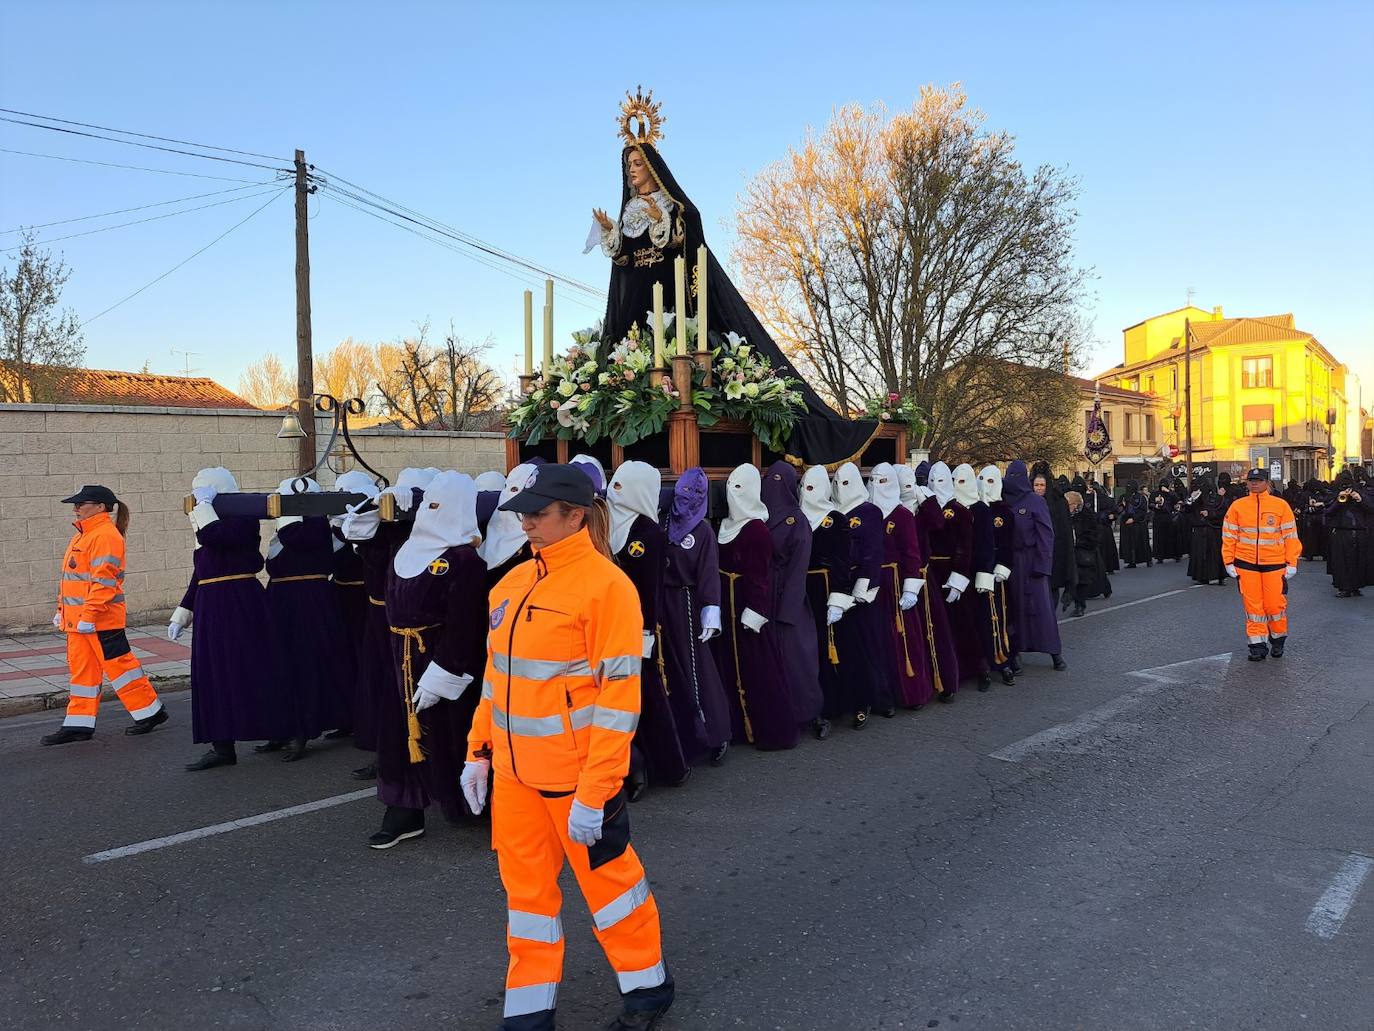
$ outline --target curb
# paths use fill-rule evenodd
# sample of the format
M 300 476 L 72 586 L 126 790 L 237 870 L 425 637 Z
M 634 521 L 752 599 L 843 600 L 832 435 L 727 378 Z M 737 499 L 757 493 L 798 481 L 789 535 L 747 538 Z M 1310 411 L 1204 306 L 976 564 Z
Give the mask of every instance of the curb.
M 16 698 L 0 698 L 0 719 L 46 711 L 65 709 L 70 692 L 60 690 Z M 168 677 L 149 677 L 150 681 L 159 695 L 182 692 L 191 689 L 191 678 L 188 674 Z M 102 693 L 101 700 L 106 701 L 116 698 L 115 692 L 107 687 Z

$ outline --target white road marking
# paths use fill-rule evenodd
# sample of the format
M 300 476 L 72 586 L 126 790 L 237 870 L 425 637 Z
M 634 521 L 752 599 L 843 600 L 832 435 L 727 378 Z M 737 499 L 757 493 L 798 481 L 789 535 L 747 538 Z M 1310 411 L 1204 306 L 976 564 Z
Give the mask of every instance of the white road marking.
M 1033 735 L 1014 742 L 990 754 L 991 758 L 1007 762 L 1018 762 L 1035 753 L 1056 748 L 1067 742 L 1087 736 L 1117 717 L 1139 705 L 1166 685 L 1192 683 L 1186 671 L 1190 668 L 1197 671 L 1218 670 L 1223 673 L 1231 658 L 1231 653 L 1219 654 L 1131 672 L 1130 675 L 1143 677 L 1148 682 L 1067 722 L 1050 727 Z
M 1103 608 L 1089 609 L 1083 616 L 1075 617 L 1066 617 L 1057 621 L 1059 625 L 1075 623 L 1087 618 L 1111 613 L 1122 609 L 1157 600 L 1178 595 L 1208 585 L 1202 584 L 1194 584 L 1189 586 Z
M 375 788 L 366 788 L 355 791 L 223 823 L 216 824 L 107 850 L 83 857 L 83 862 L 89 864 L 101 863 L 159 849 L 305 814 L 375 796 Z
M 1314 906 L 1306 921 L 1306 929 L 1323 940 L 1330 940 L 1339 932 L 1365 880 L 1374 866 L 1374 859 L 1363 855 L 1353 854 L 1348 857 L 1333 877 L 1330 884 Z

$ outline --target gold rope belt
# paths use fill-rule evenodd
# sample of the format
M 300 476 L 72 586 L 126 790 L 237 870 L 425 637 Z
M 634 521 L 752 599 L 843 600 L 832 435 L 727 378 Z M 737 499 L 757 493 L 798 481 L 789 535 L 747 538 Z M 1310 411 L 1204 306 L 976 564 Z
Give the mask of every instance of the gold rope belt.
M 325 580 L 329 579 L 328 574 L 307 574 L 284 577 L 276 577 L 269 579 L 269 585 L 274 584 L 318 580 Z
M 336 579 L 333 581 L 337 586 L 354 587 L 360 587 L 365 585 L 363 580 L 355 581 L 343 581 Z
M 928 564 L 920 569 L 921 577 L 926 581 L 921 592 L 926 618 L 926 627 L 932 674 L 933 686 L 938 694 L 945 693 L 939 672 L 938 657 L 933 630 L 933 614 L 930 601 L 931 585 L 928 578 Z
M 987 597 L 990 613 L 994 647 L 994 659 L 999 664 L 1005 663 L 1007 659 L 1002 643 L 1002 624 L 998 614 L 997 596 L 992 592 L 988 592 Z
M 882 568 L 892 569 L 894 584 L 894 590 L 893 594 L 896 629 L 901 641 L 905 660 L 906 672 L 907 677 L 915 677 L 915 672 L 909 656 L 909 650 L 907 638 L 907 631 L 899 601 L 901 592 L 900 576 L 898 563 L 884 563 Z
M 834 635 L 833 626 L 826 617 L 826 630 L 828 642 L 828 657 L 832 666 L 839 667 L 839 659 Z M 820 575 L 823 579 L 823 584 L 828 606 L 828 599 L 830 592 L 830 585 L 828 569 L 808 569 L 808 575 Z
M 385 607 L 386 602 L 382 599 L 373 598 L 369 596 L 367 601 L 372 605 L 381 607 Z
M 1009 637 L 1009 630 L 1005 616 L 1008 611 L 1005 590 L 1005 581 L 998 581 L 997 587 L 1001 600 L 1003 617 L 1001 624 L 1000 642 L 1002 650 L 1007 658 L 1010 658 L 1012 650 Z
M 742 679 L 738 646 L 738 636 L 737 629 L 739 621 L 735 595 L 735 581 L 742 577 L 743 573 L 734 573 L 722 570 L 721 573 L 729 579 L 729 602 L 731 618 L 732 647 L 736 677 L 736 685 L 741 707 L 747 742 L 752 744 L 754 740 Z
M 407 716 L 408 744 L 410 763 L 421 763 L 425 757 L 420 745 L 421 729 L 418 714 L 414 707 L 414 693 L 415 685 L 413 669 L 412 642 L 418 647 L 420 653 L 426 653 L 426 647 L 422 635 L 424 631 L 436 628 L 440 624 L 435 624 L 419 627 L 403 627 L 389 626 L 390 632 L 403 638 L 402 676 L 404 700 Z
M 244 573 L 246 574 L 235 574 L 203 579 L 197 581 L 197 586 L 204 586 L 212 584 L 243 580 L 256 579 L 256 574 Z

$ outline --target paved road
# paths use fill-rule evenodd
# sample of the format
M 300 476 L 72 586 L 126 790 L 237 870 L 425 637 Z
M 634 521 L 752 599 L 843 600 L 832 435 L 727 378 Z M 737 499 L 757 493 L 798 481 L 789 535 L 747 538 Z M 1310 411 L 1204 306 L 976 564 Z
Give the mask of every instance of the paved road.
M 664 1031 L 894 1029 L 1369 1029 L 1374 1021 L 1374 835 L 1374 683 L 1369 658 L 1374 598 L 1338 601 L 1313 564 L 1294 582 L 1293 644 L 1283 662 L 1245 663 L 1238 597 L 1230 587 L 1192 587 L 1174 565 L 1118 573 L 1114 606 L 1063 626 L 1069 671 L 1057 674 L 1035 656 L 1020 684 L 805 744 L 792 754 L 735 753 L 723 770 L 702 769 L 683 790 L 656 792 L 634 808 L 635 834 L 659 898 L 680 999 Z M 193 755 L 186 698 L 172 701 L 173 722 L 148 739 L 124 738 L 116 710 L 92 743 L 55 750 L 35 747 L 52 722 L 29 717 L 0 722 L 0 885 L 0 1023 L 7 1028 L 480 1029 L 499 1024 L 505 910 L 485 829 L 434 826 L 428 838 L 379 854 L 361 846 L 380 816 L 370 798 L 95 864 L 82 858 L 121 846 L 348 793 L 361 753 L 336 744 L 293 766 L 251 756 L 232 769 L 185 775 L 179 765 Z M 584 906 L 569 883 L 567 975 L 559 1013 L 568 1031 L 600 1027 L 616 1009 L 612 980 L 592 937 Z

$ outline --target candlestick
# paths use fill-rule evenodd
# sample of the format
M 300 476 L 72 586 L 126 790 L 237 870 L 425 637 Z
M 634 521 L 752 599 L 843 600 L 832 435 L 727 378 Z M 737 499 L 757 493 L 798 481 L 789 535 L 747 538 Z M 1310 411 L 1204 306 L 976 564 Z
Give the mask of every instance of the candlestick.
M 554 302 L 554 283 L 552 279 L 546 279 L 545 284 L 545 304 L 552 309 Z
M 546 376 L 551 372 L 553 359 L 553 307 L 547 303 L 543 308 L 544 324 L 544 371 Z
M 533 374 L 533 349 L 532 290 L 525 290 L 523 296 L 524 332 L 524 341 L 525 351 L 524 372 L 527 376 Z
M 655 282 L 652 289 L 653 305 L 653 318 L 654 368 L 662 368 L 664 364 L 663 285 L 659 282 Z
M 676 353 L 681 354 L 686 354 L 686 322 L 687 312 L 685 282 L 685 258 L 679 254 L 674 260 L 675 286 Z
M 708 296 L 707 292 L 708 270 L 708 253 L 705 244 L 698 247 L 697 268 L 697 323 L 698 333 L 697 350 L 702 351 L 709 350 L 708 321 Z

